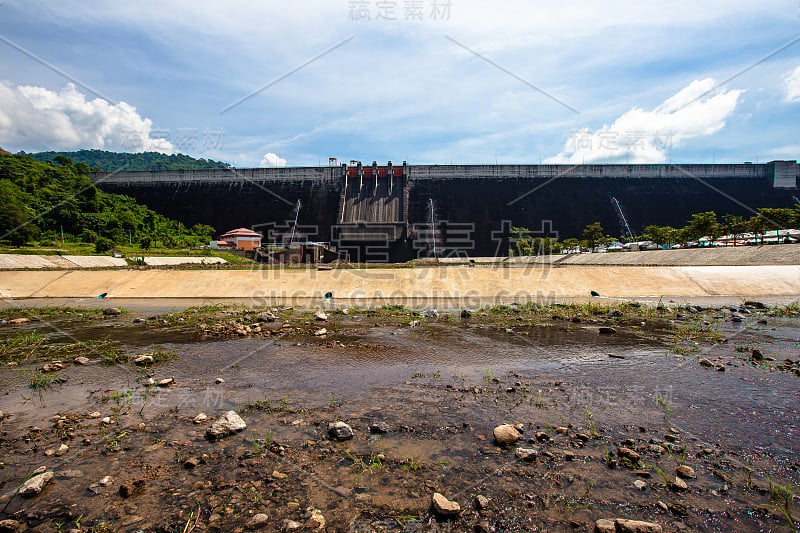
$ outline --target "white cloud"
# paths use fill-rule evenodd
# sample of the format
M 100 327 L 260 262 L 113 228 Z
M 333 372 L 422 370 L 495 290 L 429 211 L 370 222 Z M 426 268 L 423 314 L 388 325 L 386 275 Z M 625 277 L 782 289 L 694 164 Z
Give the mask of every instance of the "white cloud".
M 18 147 L 27 151 L 47 150 L 104 149 L 133 152 L 154 151 L 169 153 L 174 151 L 173 146 L 168 140 L 150 138 L 152 121 L 139 115 L 134 107 L 124 102 L 113 104 L 99 98 L 90 101 L 70 83 L 58 92 L 35 86 L 13 86 L 5 82 L 0 82 L 0 142 L 7 146 Z
M 800 65 L 787 78 L 785 86 L 785 102 L 800 102 Z
M 270 152 L 265 154 L 260 163 L 260 167 L 285 167 L 287 162 L 286 159 L 281 158 L 274 153 Z
M 743 90 L 724 90 L 716 87 L 716 82 L 710 78 L 702 80 L 696 80 L 652 110 L 645 110 L 635 107 L 618 118 L 610 125 L 606 125 L 594 131 L 587 128 L 571 134 L 562 152 L 545 160 L 546 163 L 574 164 L 600 162 L 628 161 L 632 163 L 658 163 L 666 161 L 670 150 L 688 139 L 712 135 L 725 127 L 726 119 L 734 112 Z

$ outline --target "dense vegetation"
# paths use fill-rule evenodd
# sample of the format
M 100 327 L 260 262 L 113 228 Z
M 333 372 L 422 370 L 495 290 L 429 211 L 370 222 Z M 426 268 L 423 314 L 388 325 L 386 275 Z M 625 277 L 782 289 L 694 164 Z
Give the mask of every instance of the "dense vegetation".
M 693 214 L 684 227 L 680 228 L 652 225 L 645 227 L 641 235 L 630 238 L 619 238 L 623 242 L 651 241 L 656 245 L 669 247 L 698 240 L 705 237 L 713 241 L 722 236 L 732 236 L 734 243 L 744 244 L 746 234 L 748 240 L 763 241 L 766 232 L 775 230 L 800 228 L 800 203 L 791 208 L 760 208 L 749 218 L 728 214 L 719 218 L 714 211 Z M 560 242 L 556 239 L 544 237 L 534 237 L 532 231 L 522 227 L 513 227 L 510 241 L 509 254 L 513 256 L 534 255 L 545 255 L 579 247 L 583 249 L 593 249 L 600 245 L 609 245 L 618 240 L 614 237 L 606 235 L 600 223 L 595 222 L 584 227 L 582 239 L 570 238 Z
M 43 152 L 28 154 L 20 151 L 20 155 L 27 155 L 39 161 L 52 162 L 59 156 L 66 157 L 77 163 L 84 163 L 94 170 L 98 170 L 107 172 L 122 171 L 183 170 L 225 169 L 231 167 L 227 163 L 203 159 L 196 159 L 183 154 L 173 154 L 169 155 L 155 152 L 129 153 L 119 153 L 100 150 L 81 150 L 72 152 Z
M 84 162 L 75 163 L 65 156 L 57 155 L 52 163 L 40 162 L 28 156 L 0 153 L 0 241 L 15 245 L 65 242 L 81 242 L 94 243 L 96 251 L 101 252 L 122 244 L 137 244 L 142 248 L 195 246 L 208 243 L 214 231 L 212 227 L 199 224 L 186 229 L 177 221 L 168 219 L 124 195 L 105 193 L 94 186 L 89 178 L 90 166 Z

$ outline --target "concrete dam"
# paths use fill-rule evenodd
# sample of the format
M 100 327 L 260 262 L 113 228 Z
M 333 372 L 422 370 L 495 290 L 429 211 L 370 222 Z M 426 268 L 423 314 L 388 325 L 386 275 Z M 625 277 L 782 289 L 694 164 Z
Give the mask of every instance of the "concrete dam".
M 634 233 L 650 224 L 684 226 L 692 213 L 705 211 L 749 217 L 759 207 L 790 207 L 796 203 L 800 173 L 797 161 L 774 161 L 762 164 L 588 165 L 421 165 L 363 164 L 311 167 L 99 173 L 92 174 L 93 181 L 104 191 L 129 195 L 158 212 L 189 225 L 200 223 L 212 225 L 221 233 L 236 227 L 249 227 L 264 234 L 264 242 L 287 243 L 297 217 L 294 241 L 327 242 L 348 253 L 353 262 L 401 261 L 421 257 L 436 257 L 506 255 L 511 227 L 527 227 L 537 236 L 560 238 L 579 237 L 584 226 L 599 220 L 608 235 L 622 236 L 624 232 L 617 203 Z

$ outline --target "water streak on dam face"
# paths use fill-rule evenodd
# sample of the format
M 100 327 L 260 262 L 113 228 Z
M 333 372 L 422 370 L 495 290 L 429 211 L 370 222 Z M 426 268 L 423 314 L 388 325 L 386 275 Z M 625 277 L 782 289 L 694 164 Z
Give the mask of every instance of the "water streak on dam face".
M 450 165 L 372 165 L 184 171 L 120 172 L 112 175 L 96 174 L 91 176 L 102 190 L 130 195 L 159 212 L 188 224 L 208 223 L 221 232 L 237 227 L 254 227 L 268 238 L 285 230 L 293 223 L 295 202 L 302 201 L 299 223 L 304 239 L 333 243 L 369 260 L 367 250 L 375 252 L 372 260 L 403 260 L 418 256 L 425 247 L 418 241 L 429 239 L 431 199 L 435 207 L 436 235 L 441 235 L 442 253 L 462 252 L 466 255 L 481 256 L 505 253 L 511 225 L 526 227 L 545 236 L 579 237 L 584 225 L 600 220 L 608 235 L 621 235 L 617 215 L 609 199 L 617 197 L 634 232 L 641 232 L 646 224 L 683 226 L 693 213 L 710 211 L 750 216 L 757 207 L 792 207 L 798 184 L 798 164 L 794 161 L 778 161 L 762 164 L 698 165 Z

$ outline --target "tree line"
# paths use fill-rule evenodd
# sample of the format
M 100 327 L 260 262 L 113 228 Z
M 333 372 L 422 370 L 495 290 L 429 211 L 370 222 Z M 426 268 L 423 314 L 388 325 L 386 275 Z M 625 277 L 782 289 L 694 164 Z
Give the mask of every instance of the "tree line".
M 760 208 L 750 217 L 728 214 L 719 217 L 714 211 L 709 211 L 693 214 L 684 227 L 678 228 L 669 226 L 647 225 L 641 235 L 619 240 L 623 242 L 651 241 L 656 245 L 669 247 L 678 244 L 688 243 L 706 237 L 713 241 L 724 235 L 732 236 L 734 244 L 743 243 L 745 234 L 752 234 L 755 240 L 763 243 L 765 234 L 769 231 L 800 227 L 800 203 L 790 208 Z M 513 256 L 557 254 L 570 249 L 580 248 L 593 250 L 597 247 L 611 244 L 617 241 L 617 238 L 606 235 L 600 222 L 593 222 L 585 227 L 582 232 L 582 238 L 570 238 L 560 241 L 554 238 L 536 236 L 529 229 L 522 227 L 511 227 L 509 255 Z
M 166 218 L 128 196 L 103 192 L 92 183 L 89 177 L 91 169 L 87 163 L 81 162 L 76 163 L 66 156 L 55 155 L 53 162 L 41 162 L 25 155 L 0 153 L 0 241 L 15 246 L 49 242 L 94 243 L 97 252 L 102 252 L 119 245 L 135 244 L 144 249 L 155 247 L 192 247 L 208 243 L 215 231 L 211 226 L 198 224 L 186 229 L 180 222 Z
M 66 157 L 77 163 L 83 163 L 89 166 L 92 170 L 105 172 L 128 171 L 192 170 L 221 169 L 232 168 L 229 164 L 208 159 L 198 159 L 182 154 L 164 154 L 156 152 L 126 153 L 120 153 L 94 149 L 69 152 L 60 152 L 52 151 L 27 154 L 21 151 L 18 155 L 27 155 L 39 161 L 46 162 L 54 162 L 57 157 Z

